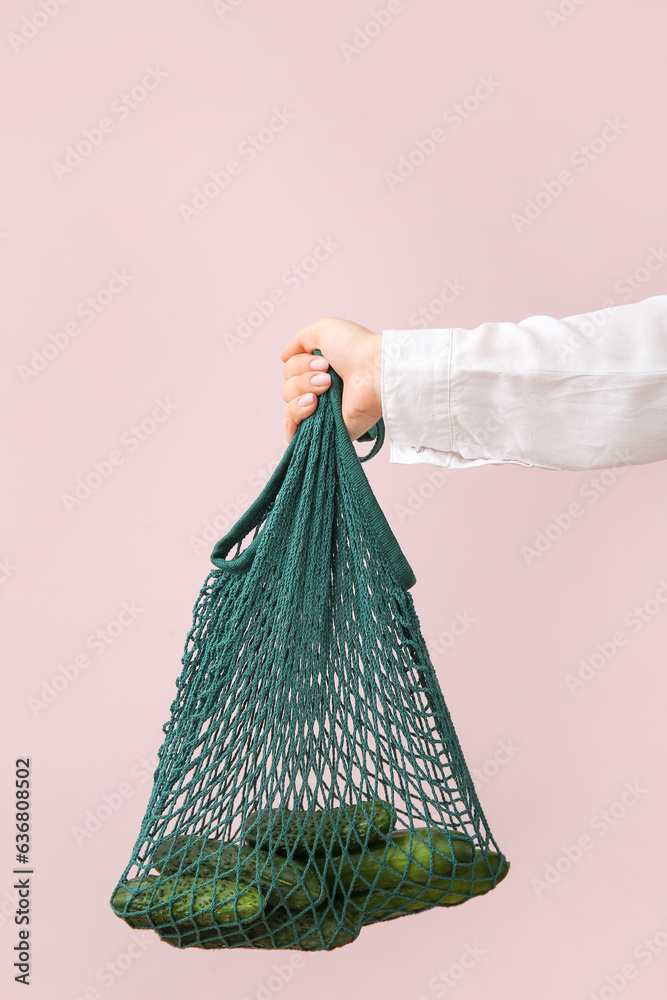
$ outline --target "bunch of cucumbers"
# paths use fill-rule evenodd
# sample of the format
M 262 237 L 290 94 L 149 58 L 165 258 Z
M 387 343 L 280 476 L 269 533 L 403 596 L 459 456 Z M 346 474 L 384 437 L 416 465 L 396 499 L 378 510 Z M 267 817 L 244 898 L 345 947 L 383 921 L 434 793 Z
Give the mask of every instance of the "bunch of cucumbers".
M 150 861 L 160 875 L 145 875 L 119 885 L 112 899 L 113 910 L 133 928 L 154 928 L 161 939 L 177 947 L 227 948 L 235 947 L 312 950 L 331 950 L 354 941 L 364 926 L 438 906 L 454 906 L 491 890 L 509 873 L 509 862 L 495 852 L 475 850 L 473 842 L 463 834 L 427 827 L 395 831 L 396 814 L 388 803 L 375 799 L 329 809 L 303 810 L 269 809 L 246 816 L 242 831 L 246 844 L 175 835 L 159 843 Z

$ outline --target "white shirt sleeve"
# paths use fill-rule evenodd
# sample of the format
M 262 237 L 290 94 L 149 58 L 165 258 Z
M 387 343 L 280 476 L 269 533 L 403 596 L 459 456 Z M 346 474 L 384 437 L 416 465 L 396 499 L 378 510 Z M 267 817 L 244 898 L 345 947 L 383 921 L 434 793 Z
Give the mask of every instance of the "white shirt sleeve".
M 537 314 L 518 323 L 488 322 L 470 330 L 458 328 L 383 331 L 381 374 L 382 411 L 390 447 L 390 462 L 405 464 L 425 463 L 452 468 L 508 463 L 557 470 L 586 470 L 667 460 L 667 293 L 630 304 L 624 304 L 562 319 Z

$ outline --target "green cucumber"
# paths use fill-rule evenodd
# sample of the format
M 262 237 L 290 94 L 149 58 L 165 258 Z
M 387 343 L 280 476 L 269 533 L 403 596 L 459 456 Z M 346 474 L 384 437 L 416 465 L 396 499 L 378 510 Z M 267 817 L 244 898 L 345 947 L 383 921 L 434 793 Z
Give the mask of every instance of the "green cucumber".
M 183 863 L 185 868 L 192 867 L 193 873 L 203 875 L 215 875 L 216 869 L 216 857 L 219 852 L 221 841 L 213 839 L 197 838 L 193 840 L 187 835 L 171 836 L 160 842 L 154 851 L 151 862 L 152 866 L 162 873 L 175 874 Z M 196 870 L 198 861 L 201 869 Z
M 474 847 L 471 840 L 452 834 L 450 839 L 445 833 L 435 828 L 424 828 L 395 832 L 387 844 L 369 847 L 364 851 L 350 853 L 341 857 L 333 857 L 324 867 L 324 875 L 327 886 L 336 893 L 368 890 L 374 884 L 375 888 L 393 889 L 403 885 L 405 879 L 424 886 L 427 882 L 430 888 L 434 877 L 452 875 L 454 864 L 472 862 L 474 855 Z M 430 834 L 432 849 L 428 844 Z
M 235 881 L 235 874 L 238 867 L 239 884 L 257 884 L 266 895 L 267 902 L 273 904 L 283 903 L 291 909 L 299 910 L 319 900 L 323 889 L 322 880 L 314 869 L 294 859 L 288 859 L 280 854 L 273 854 L 248 846 L 231 843 L 223 845 L 221 841 L 201 838 L 192 841 L 188 835 L 170 838 L 160 843 L 153 855 L 151 864 L 163 874 L 195 874 L 201 878 L 215 879 L 226 878 Z
M 457 866 L 456 873 L 462 868 L 470 869 L 476 876 L 472 879 L 448 879 L 444 877 L 436 877 L 430 880 L 426 889 L 406 883 L 398 890 L 375 890 L 368 893 L 353 892 L 348 901 L 352 914 L 361 910 L 363 924 L 389 919 L 436 906 L 456 906 L 473 897 L 485 894 L 506 877 L 510 866 L 508 862 L 493 852 L 488 852 L 486 856 L 495 875 L 495 884 L 493 878 L 480 878 L 478 873 L 488 874 L 489 866 L 479 860 L 471 865 Z M 481 851 L 476 851 L 480 858 L 484 857 Z
M 321 855 L 332 851 L 340 854 L 346 849 L 359 850 L 365 845 L 383 840 L 394 828 L 396 821 L 395 811 L 388 803 L 375 799 L 370 801 L 362 800 L 353 805 L 345 804 L 329 809 L 313 809 L 290 811 L 279 807 L 249 814 L 244 821 L 244 837 L 249 844 L 259 844 L 262 848 L 292 854 L 297 857 L 308 857 L 312 854 Z
M 262 906 L 257 889 L 251 886 L 242 887 L 238 893 L 234 882 L 222 880 L 215 882 L 198 879 L 192 876 L 184 875 L 165 879 L 155 875 L 132 879 L 116 888 L 111 904 L 114 911 L 133 928 L 144 928 L 175 924 L 188 928 L 195 926 L 212 927 L 218 924 L 237 924 L 252 921 L 260 914 Z
M 461 893 L 468 897 L 483 894 L 492 889 L 504 879 L 509 872 L 510 864 L 506 859 L 493 852 L 488 852 L 485 857 L 482 852 L 477 851 L 478 859 L 472 864 L 459 864 L 456 868 L 453 880 L 435 877 L 429 883 L 430 888 Z M 494 875 L 489 877 L 489 867 Z
M 442 905 L 443 892 L 424 888 L 418 890 L 413 886 L 408 885 L 397 891 L 380 889 L 365 893 L 361 892 L 353 892 L 347 900 L 346 913 L 355 918 L 360 918 L 364 925 L 401 916 Z
M 354 941 L 359 934 L 355 923 L 345 922 L 339 927 L 339 917 L 344 917 L 340 906 L 334 908 L 335 916 L 311 911 L 295 915 L 283 906 L 278 906 L 265 911 L 261 919 L 244 929 L 247 936 L 237 930 L 221 928 L 201 931 L 198 935 L 194 933 L 178 935 L 167 929 L 160 930 L 160 938 L 175 947 L 183 948 L 192 946 L 209 949 L 239 948 L 317 950 L 332 950 Z
M 484 852 L 477 848 L 473 864 L 458 864 L 455 873 L 456 877 L 462 879 L 492 879 L 495 875 L 497 882 L 502 881 L 509 871 L 509 862 L 503 857 L 492 851 Z

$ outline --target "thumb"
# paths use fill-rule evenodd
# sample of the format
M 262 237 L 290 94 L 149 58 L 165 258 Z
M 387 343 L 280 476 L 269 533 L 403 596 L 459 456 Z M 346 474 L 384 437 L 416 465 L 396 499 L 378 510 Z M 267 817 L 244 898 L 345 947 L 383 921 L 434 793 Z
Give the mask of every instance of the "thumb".
M 317 321 L 297 331 L 288 343 L 281 353 L 280 358 L 284 363 L 291 357 L 297 354 L 304 353 L 312 353 L 316 349 L 321 349 L 321 339 L 325 324 L 328 323 L 328 317 Z

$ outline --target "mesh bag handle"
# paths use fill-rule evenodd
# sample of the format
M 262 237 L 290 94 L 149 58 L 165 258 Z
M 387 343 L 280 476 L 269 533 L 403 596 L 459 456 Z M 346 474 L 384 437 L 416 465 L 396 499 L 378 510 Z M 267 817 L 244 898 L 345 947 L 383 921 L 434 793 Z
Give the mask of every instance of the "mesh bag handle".
M 339 460 L 357 496 L 364 515 L 364 522 L 369 534 L 374 534 L 384 554 L 387 565 L 397 583 L 407 591 L 417 582 L 415 576 L 376 498 L 366 475 L 360 463 L 376 454 L 384 440 L 384 422 L 382 418 L 370 429 L 377 432 L 377 439 L 371 451 L 361 460 L 357 454 L 344 422 L 342 411 L 343 381 L 337 373 L 330 368 L 332 382 L 330 390 L 336 427 Z M 366 440 L 366 433 L 358 440 Z
M 358 455 L 345 425 L 342 413 L 343 380 L 330 365 L 331 385 L 327 395 L 334 414 L 337 453 L 342 472 L 347 478 L 356 496 L 369 534 L 374 535 L 394 579 L 406 591 L 416 583 L 416 578 L 375 496 L 361 464 L 376 455 L 384 443 L 385 429 L 382 417 L 366 432 L 356 440 L 363 441 L 374 440 L 373 448 L 363 457 Z M 261 492 L 226 535 L 217 542 L 211 555 L 212 564 L 229 572 L 246 572 L 252 564 L 259 542 L 259 527 L 270 512 L 287 473 L 299 436 L 303 421 L 298 426 L 278 465 Z M 252 529 L 256 532 L 250 543 L 242 550 L 238 551 L 243 540 Z M 228 555 L 236 545 L 237 551 L 232 557 Z M 321 355 L 321 350 L 315 349 L 314 354 Z M 317 411 L 310 419 L 317 416 Z

